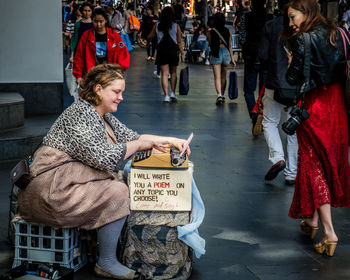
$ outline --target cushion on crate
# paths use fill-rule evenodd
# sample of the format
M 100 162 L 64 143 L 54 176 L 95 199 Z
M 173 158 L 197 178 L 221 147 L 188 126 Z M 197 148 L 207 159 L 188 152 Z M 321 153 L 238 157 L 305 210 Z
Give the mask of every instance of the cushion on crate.
M 179 212 L 157 211 L 133 211 L 128 218 L 128 226 L 139 225 L 149 225 L 158 226 L 162 225 L 166 226 L 173 227 L 180 225 L 185 225 L 190 223 L 191 217 L 190 212 Z

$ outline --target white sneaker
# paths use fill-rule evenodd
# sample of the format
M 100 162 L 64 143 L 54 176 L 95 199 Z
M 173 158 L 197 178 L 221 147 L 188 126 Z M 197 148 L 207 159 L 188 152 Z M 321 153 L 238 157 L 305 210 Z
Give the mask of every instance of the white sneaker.
M 200 58 L 201 56 L 204 60 L 205 57 L 205 54 L 204 53 L 200 53 Z
M 168 95 L 164 97 L 164 102 L 166 103 L 170 103 L 170 97 Z
M 210 65 L 210 63 L 208 59 L 205 61 L 205 65 Z
M 171 77 L 171 74 L 168 74 L 168 78 L 170 81 Z
M 175 102 L 177 99 L 176 94 L 173 92 L 171 92 L 170 97 L 172 102 Z
M 160 78 L 160 75 L 156 73 L 158 72 L 156 71 L 154 71 L 153 74 L 154 74 L 156 78 Z

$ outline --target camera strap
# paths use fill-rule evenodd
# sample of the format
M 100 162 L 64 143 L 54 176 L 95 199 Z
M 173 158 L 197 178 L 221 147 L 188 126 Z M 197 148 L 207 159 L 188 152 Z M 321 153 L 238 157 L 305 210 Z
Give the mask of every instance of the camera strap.
M 304 67 L 303 72 L 305 80 L 303 84 L 300 89 L 300 93 L 302 93 L 301 101 L 301 105 L 300 108 L 303 109 L 304 103 L 305 95 L 310 89 L 310 74 L 311 54 L 311 41 L 310 34 L 308 33 L 303 33 L 304 45 Z

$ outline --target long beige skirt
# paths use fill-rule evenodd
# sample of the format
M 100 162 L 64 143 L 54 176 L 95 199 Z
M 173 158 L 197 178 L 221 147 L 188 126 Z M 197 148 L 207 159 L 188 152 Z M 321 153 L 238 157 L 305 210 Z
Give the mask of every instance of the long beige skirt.
M 130 206 L 129 190 L 126 184 L 118 178 L 117 174 L 110 172 L 99 171 L 80 162 L 76 161 L 63 164 L 34 178 L 25 190 L 21 190 L 18 197 L 19 211 L 20 216 L 25 220 L 54 227 L 68 228 L 77 227 L 88 230 L 97 228 L 126 216 L 130 213 Z M 50 167 L 56 166 L 61 163 L 73 160 L 70 156 L 63 152 L 47 146 L 43 146 L 36 152 L 34 160 L 30 167 L 32 174 L 36 174 Z

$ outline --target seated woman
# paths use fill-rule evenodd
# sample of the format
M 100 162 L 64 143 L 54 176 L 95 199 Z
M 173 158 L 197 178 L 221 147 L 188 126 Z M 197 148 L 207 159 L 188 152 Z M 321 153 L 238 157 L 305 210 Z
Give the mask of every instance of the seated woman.
M 194 20 L 192 23 L 192 29 L 189 30 L 190 35 L 191 34 L 195 34 L 194 33 L 198 28 L 200 24 L 197 20 Z
M 135 152 L 155 148 L 163 152 L 170 143 L 178 149 L 183 151 L 186 140 L 170 137 L 165 137 L 145 134 L 141 135 L 128 128 L 110 113 L 116 112 L 119 104 L 123 99 L 122 95 L 125 88 L 125 81 L 124 72 L 119 66 L 108 64 L 100 64 L 89 71 L 83 81 L 83 89 L 80 93 L 80 99 L 74 103 L 61 114 L 44 138 L 42 147 L 38 149 L 30 166 L 31 173 L 35 177 L 25 189 L 20 191 L 18 200 L 20 216 L 26 220 L 47 225 L 53 227 L 68 228 L 77 227 L 88 230 L 98 229 L 99 258 L 95 268 L 96 275 L 121 279 L 143 279 L 143 276 L 118 262 L 116 256 L 117 244 L 120 233 L 126 219 L 130 212 L 129 207 L 129 190 L 125 183 L 116 176 L 116 172 L 123 169 L 124 164 Z M 190 150 L 186 149 L 188 156 Z
M 209 58 L 209 43 L 207 39 L 206 32 L 207 34 L 206 26 L 202 24 L 201 24 L 197 30 L 195 32 L 193 38 L 193 42 L 191 48 L 192 49 L 197 49 L 201 50 L 200 56 L 204 59 L 205 59 L 205 63 L 206 65 L 210 65 Z

